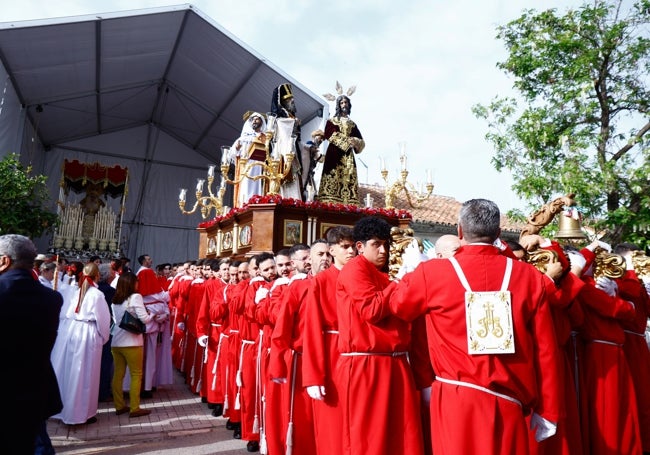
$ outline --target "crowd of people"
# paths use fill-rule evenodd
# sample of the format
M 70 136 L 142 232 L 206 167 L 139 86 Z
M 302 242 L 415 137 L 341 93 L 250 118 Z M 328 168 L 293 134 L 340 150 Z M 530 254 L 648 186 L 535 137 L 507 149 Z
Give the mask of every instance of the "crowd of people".
M 471 453 L 506 454 L 650 454 L 650 351 L 644 337 L 648 318 L 650 277 L 637 275 L 632 259 L 636 246 L 628 244 L 615 245 L 613 252 L 625 259 L 626 270 L 622 278 L 594 277 L 596 250 L 609 246 L 597 240 L 580 250 L 531 234 L 510 245 L 500 240 L 500 211 L 494 202 L 476 198 L 461 205 L 457 236 L 443 235 L 435 244 L 435 255 L 424 256 L 415 242 L 404 250 L 400 271 L 392 279 L 387 272 L 392 226 L 382 218 L 364 217 L 352 227 L 330 227 L 323 239 L 245 258 L 205 258 L 155 267 L 149 254 L 140 256 L 138 274 L 124 268 L 122 261 L 66 265 L 66 273 L 52 278 L 48 259 L 31 270 L 35 252 L 29 238 L 0 235 L 0 301 L 20 306 L 17 295 L 29 283 L 29 305 L 41 306 L 43 328 L 28 343 L 40 356 L 40 368 L 53 374 L 32 379 L 57 384 L 60 393 L 37 405 L 40 413 L 20 416 L 28 423 L 17 433 L 41 442 L 46 418 L 53 416 L 69 424 L 95 423 L 99 399 L 112 399 L 116 414 L 137 418 L 151 411 L 140 407 L 140 397 L 152 396 L 158 386 L 171 383 L 175 369 L 216 418 L 225 418 L 234 438 L 245 440 L 247 451 L 268 454 L 448 454 Z M 556 258 L 543 273 L 522 259 L 528 250 L 552 250 Z M 130 311 L 147 325 L 146 335 L 136 335 L 118 328 L 123 311 Z M 113 374 L 104 375 L 103 347 L 111 344 Z M 111 297 L 97 283 L 107 285 Z

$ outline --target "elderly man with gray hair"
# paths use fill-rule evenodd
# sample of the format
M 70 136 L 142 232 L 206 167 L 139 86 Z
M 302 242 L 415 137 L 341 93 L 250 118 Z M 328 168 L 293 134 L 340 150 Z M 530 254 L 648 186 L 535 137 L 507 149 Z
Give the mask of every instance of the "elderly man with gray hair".
M 537 442 L 555 435 L 560 412 L 560 397 L 558 366 L 559 352 L 542 274 L 528 264 L 505 256 L 494 245 L 500 234 L 500 210 L 494 202 L 483 199 L 473 199 L 464 203 L 460 211 L 458 231 L 461 246 L 451 258 L 423 262 L 412 272 L 405 274 L 393 293 L 383 302 L 393 314 L 408 322 L 425 315 L 430 361 L 436 376 L 431 386 L 430 404 L 433 453 L 478 453 L 496 455 L 529 453 L 528 427 L 525 416 L 532 413 L 531 422 Z M 472 437 L 467 437 L 466 428 L 472 428 Z
M 35 246 L 29 238 L 21 235 L 8 234 L 0 236 L 0 305 L 5 323 L 0 333 L 0 358 L 12 369 L 13 373 L 4 375 L 3 384 L 7 392 L 2 403 L 12 414 L 0 428 L 0 440 L 11 441 L 14 453 L 35 453 L 37 439 L 47 444 L 49 440 L 46 429 L 46 420 L 63 409 L 58 384 L 50 359 L 50 355 L 56 339 L 63 298 L 59 293 L 40 284 L 31 271 L 37 254 Z

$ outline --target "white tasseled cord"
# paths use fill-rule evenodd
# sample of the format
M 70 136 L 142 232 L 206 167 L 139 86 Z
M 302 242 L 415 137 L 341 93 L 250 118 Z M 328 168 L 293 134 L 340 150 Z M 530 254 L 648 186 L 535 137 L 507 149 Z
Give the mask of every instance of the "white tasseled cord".
M 243 358 L 244 348 L 245 344 L 242 342 L 240 347 L 239 366 L 238 370 L 236 374 L 236 384 L 238 388 L 235 401 L 234 409 L 237 410 L 241 409 L 240 398 L 242 382 L 242 370 Z
M 293 418 L 294 398 L 296 382 L 296 377 L 297 363 L 298 359 L 297 356 L 298 354 L 294 351 L 292 351 L 292 373 L 290 395 L 290 400 L 289 421 L 286 436 L 286 455 L 292 455 L 293 439 Z
M 207 347 L 205 347 L 204 349 L 203 347 L 203 352 L 201 365 L 199 373 L 199 377 L 197 382 L 196 389 L 195 388 L 196 393 L 199 393 L 201 389 L 204 364 L 207 363 L 208 351 Z
M 194 384 L 195 372 L 195 363 L 193 360 L 192 365 L 192 367 L 190 373 L 190 384 L 192 385 Z M 198 344 L 198 341 L 195 342 L 195 343 L 193 355 L 192 359 L 194 360 L 196 357 L 196 352 Z
M 229 366 L 230 365 L 226 364 L 225 377 L 224 403 L 223 412 L 226 413 L 226 412 L 229 408 L 228 387 L 229 381 Z
M 252 432 L 255 434 L 260 432 L 260 420 L 259 416 L 260 412 L 260 392 L 261 370 L 261 363 L 260 358 L 262 350 L 262 333 L 260 330 L 260 336 L 259 336 L 257 353 L 256 366 L 256 374 L 255 397 L 255 412 Z

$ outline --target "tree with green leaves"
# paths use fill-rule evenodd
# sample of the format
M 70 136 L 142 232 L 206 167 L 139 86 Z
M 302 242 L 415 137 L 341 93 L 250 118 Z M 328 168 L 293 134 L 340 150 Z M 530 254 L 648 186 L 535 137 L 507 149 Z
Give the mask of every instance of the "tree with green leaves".
M 16 154 L 8 154 L 0 162 L 0 235 L 9 234 L 20 234 L 35 239 L 52 231 L 58 220 L 58 215 L 44 208 L 51 199 L 46 185 L 47 177 L 42 175 L 32 175 L 31 165 L 26 168 L 20 163 Z
M 497 170 L 509 169 L 514 179 L 513 190 L 536 208 L 563 194 L 575 193 L 578 204 L 590 220 L 599 220 L 596 227 L 608 231 L 606 239 L 614 243 L 624 240 L 648 247 L 650 228 L 650 153 L 648 145 L 650 94 L 650 0 L 639 0 L 625 8 L 622 0 L 613 1 L 596 0 L 560 14 L 555 8 L 544 11 L 526 10 L 519 18 L 497 28 L 497 38 L 505 43 L 509 57 L 496 66 L 513 77 L 518 97 L 496 97 L 487 105 L 473 106 L 473 114 L 489 123 L 486 139 L 496 147 L 492 162 Z

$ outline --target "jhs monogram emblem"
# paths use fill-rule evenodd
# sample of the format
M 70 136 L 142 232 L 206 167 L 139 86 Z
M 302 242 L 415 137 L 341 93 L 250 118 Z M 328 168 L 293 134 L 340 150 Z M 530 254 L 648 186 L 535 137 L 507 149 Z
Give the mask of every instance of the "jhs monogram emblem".
M 510 291 L 499 291 L 495 292 L 465 292 L 468 347 L 469 354 L 489 354 L 514 353 L 515 349 L 512 325 L 512 312 Z

